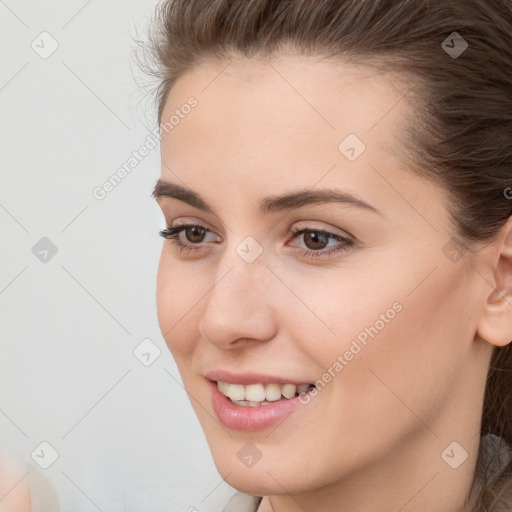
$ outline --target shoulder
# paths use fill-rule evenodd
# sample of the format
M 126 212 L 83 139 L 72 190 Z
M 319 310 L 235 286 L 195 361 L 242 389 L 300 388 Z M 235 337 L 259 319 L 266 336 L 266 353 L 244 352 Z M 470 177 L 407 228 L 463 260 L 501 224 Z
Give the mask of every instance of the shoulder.
M 53 484 L 36 466 L 18 458 L 7 454 L 2 451 L 0 454 L 0 496 L 3 496 L 0 505 L 0 511 L 19 512 L 30 510 L 32 512 L 59 512 L 59 503 L 57 491 Z
M 32 512 L 57 512 L 60 510 L 58 494 L 56 489 L 53 483 L 38 469 L 34 465 L 30 465 L 27 477 L 30 490 L 30 497 L 32 505 Z
M 237 492 L 230 500 L 227 504 L 222 510 L 222 512 L 256 512 L 262 498 L 248 495 L 241 492 Z

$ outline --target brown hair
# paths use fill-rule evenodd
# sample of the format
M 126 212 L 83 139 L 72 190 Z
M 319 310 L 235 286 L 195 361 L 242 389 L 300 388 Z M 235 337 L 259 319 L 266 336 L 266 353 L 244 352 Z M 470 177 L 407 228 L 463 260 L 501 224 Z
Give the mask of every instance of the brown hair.
M 149 29 L 148 42 L 137 41 L 144 58 L 139 63 L 144 71 L 157 78 L 156 98 L 159 125 L 168 93 L 178 78 L 208 57 L 228 58 L 237 54 L 248 57 L 259 55 L 269 57 L 289 46 L 304 55 L 313 55 L 336 61 L 351 60 L 379 65 L 386 71 L 396 71 L 404 77 L 413 77 L 418 84 L 411 96 L 415 101 L 410 123 L 403 131 L 403 142 L 418 174 L 441 185 L 451 193 L 450 213 L 453 224 L 453 242 L 460 251 L 475 250 L 476 244 L 493 241 L 501 228 L 512 214 L 512 38 L 512 4 L 510 0 L 167 0 L 156 6 L 154 25 Z M 480 437 L 493 434 L 512 447 L 512 344 L 494 349 L 486 384 Z M 499 455 L 497 446 L 487 462 L 482 441 L 471 493 L 475 512 L 503 512 L 512 510 L 512 461 L 492 473 L 489 468 Z M 450 53 L 450 48 L 455 48 L 453 37 L 461 37 L 469 45 L 461 55 Z

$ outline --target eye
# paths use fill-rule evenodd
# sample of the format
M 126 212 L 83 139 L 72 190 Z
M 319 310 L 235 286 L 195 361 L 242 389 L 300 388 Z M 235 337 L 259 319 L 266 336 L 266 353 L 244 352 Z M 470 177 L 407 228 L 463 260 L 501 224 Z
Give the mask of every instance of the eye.
M 208 229 L 200 225 L 192 224 L 184 224 L 172 227 L 168 226 L 159 232 L 159 235 L 166 239 L 172 240 L 178 252 L 189 252 L 201 249 L 202 248 L 198 245 L 203 242 L 205 233 L 210 231 Z M 182 243 L 179 236 L 184 230 L 186 237 L 191 244 Z
M 351 250 L 355 247 L 355 242 L 351 239 L 325 230 L 313 228 L 301 227 L 297 227 L 290 230 L 294 237 L 297 238 L 304 234 L 304 242 L 310 249 L 300 251 L 301 255 L 303 256 L 315 258 L 328 256 L 337 253 L 342 253 Z M 322 250 L 327 246 L 329 239 L 340 242 L 327 250 Z
M 311 248 L 299 251 L 302 256 L 314 258 L 325 257 L 335 253 L 342 253 L 350 250 L 355 247 L 355 243 L 352 239 L 321 229 L 302 227 L 295 227 L 289 231 L 293 236 L 294 239 L 304 235 L 304 243 Z M 160 236 L 173 242 L 178 252 L 185 252 L 186 253 L 201 250 L 206 233 L 211 232 L 203 226 L 195 224 L 183 224 L 172 227 L 168 226 L 159 232 Z M 323 250 L 328 244 L 329 239 L 339 242 L 327 250 Z M 179 236 L 183 231 L 189 243 L 184 243 Z

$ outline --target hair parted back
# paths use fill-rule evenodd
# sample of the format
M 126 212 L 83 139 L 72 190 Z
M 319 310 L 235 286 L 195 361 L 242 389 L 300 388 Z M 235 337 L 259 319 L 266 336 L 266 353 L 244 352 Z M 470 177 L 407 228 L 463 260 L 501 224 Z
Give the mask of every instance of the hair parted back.
M 415 102 L 409 126 L 403 128 L 401 139 L 414 164 L 411 169 L 421 176 L 437 183 L 451 194 L 450 214 L 453 224 L 453 241 L 461 252 L 474 250 L 478 244 L 492 241 L 512 213 L 512 0 L 165 0 L 157 5 L 147 42 L 136 41 L 144 56 L 139 62 L 144 71 L 157 79 L 156 99 L 159 125 L 169 91 L 180 77 L 207 58 L 229 59 L 234 56 L 270 58 L 284 48 L 293 48 L 297 53 L 342 62 L 368 63 L 413 79 L 417 83 L 411 96 Z M 512 343 L 502 348 L 494 348 L 486 384 L 480 437 L 493 433 L 512 447 Z M 485 461 L 481 443 L 472 492 L 475 512 L 512 512 L 512 460 L 493 475 Z M 469 45 L 463 54 L 453 59 L 440 45 L 453 32 L 459 33 Z

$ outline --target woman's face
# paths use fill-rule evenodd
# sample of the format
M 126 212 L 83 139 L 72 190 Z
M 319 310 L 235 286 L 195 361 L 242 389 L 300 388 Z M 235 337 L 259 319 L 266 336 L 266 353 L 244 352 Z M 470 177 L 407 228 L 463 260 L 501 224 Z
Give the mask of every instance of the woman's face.
M 270 63 L 255 59 L 218 63 L 207 61 L 179 79 L 170 92 L 162 117 L 162 125 L 173 116 L 172 127 L 162 134 L 162 183 L 156 194 L 168 226 L 195 225 L 175 235 L 191 252 L 179 252 L 171 239 L 163 241 L 157 289 L 159 323 L 206 436 L 219 472 L 231 486 L 252 494 L 279 494 L 313 490 L 363 475 L 380 475 L 381 481 L 407 468 L 422 471 L 417 483 L 423 485 L 437 472 L 446 481 L 456 472 L 442 458 L 442 451 L 455 440 L 470 452 L 479 428 L 480 403 L 490 351 L 476 335 L 481 299 L 490 287 L 468 264 L 468 253 L 460 261 L 450 244 L 449 200 L 443 189 L 409 173 L 400 140 L 407 117 L 414 114 L 403 84 L 399 87 L 370 68 L 333 64 L 288 55 Z M 305 387 L 316 383 L 316 389 L 306 395 L 288 398 Z M 254 403 L 234 404 L 225 394 Z

